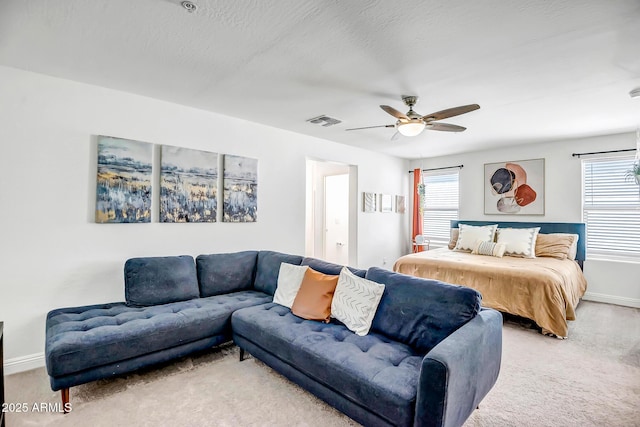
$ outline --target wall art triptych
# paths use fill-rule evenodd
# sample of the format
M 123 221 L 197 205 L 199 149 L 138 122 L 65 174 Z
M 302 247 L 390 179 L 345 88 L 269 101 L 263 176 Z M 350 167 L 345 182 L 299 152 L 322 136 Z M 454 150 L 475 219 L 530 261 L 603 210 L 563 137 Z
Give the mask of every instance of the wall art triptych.
M 107 137 L 100 137 L 98 144 L 97 178 L 96 197 L 96 223 L 146 223 L 151 222 L 152 161 L 152 145 L 143 142 Z
M 257 188 L 258 160 L 232 155 L 224 155 L 224 167 L 222 187 L 219 182 L 219 154 L 205 151 L 164 145 L 160 149 L 159 221 L 165 223 L 196 222 L 216 222 L 218 217 L 219 191 L 223 191 L 223 206 L 222 221 L 227 222 L 257 222 Z M 153 144 L 132 140 L 102 136 L 98 136 L 98 150 L 95 222 L 100 223 L 151 223 L 152 197 Z
M 370 213 L 377 212 L 379 206 L 380 212 L 387 213 L 393 212 L 393 206 L 394 199 L 392 195 L 363 192 L 362 208 L 363 212 Z M 406 210 L 405 201 L 405 196 L 397 195 L 395 197 L 395 213 L 404 214 Z
M 170 146 L 161 146 L 160 198 L 160 222 L 215 222 L 217 214 L 218 163 L 218 154 L 210 152 Z
M 223 217 L 225 222 L 257 222 L 257 159 L 253 159 L 244 157 L 229 155 L 225 155 L 224 160 L 224 215 Z

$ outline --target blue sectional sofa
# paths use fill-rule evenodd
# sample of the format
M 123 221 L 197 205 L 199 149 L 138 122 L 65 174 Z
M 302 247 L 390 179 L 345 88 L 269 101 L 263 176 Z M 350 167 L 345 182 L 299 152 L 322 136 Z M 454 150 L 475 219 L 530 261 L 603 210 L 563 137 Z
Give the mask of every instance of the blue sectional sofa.
M 338 321 L 324 323 L 302 319 L 292 314 L 290 309 L 272 302 L 281 263 L 303 264 L 326 274 L 340 274 L 341 266 L 315 259 L 268 251 L 247 251 L 231 254 L 200 255 L 195 261 L 190 256 L 129 259 L 125 265 L 125 302 L 53 310 L 47 315 L 45 353 L 52 390 L 61 390 L 64 408 L 69 401 L 69 387 L 129 372 L 208 348 L 233 339 L 241 349 L 241 359 L 246 351 L 363 425 L 434 426 L 461 426 L 494 384 L 501 364 L 502 320 L 499 312 L 480 308 L 480 295 L 472 289 L 404 275 L 377 268 L 366 270 L 350 269 L 354 274 L 386 285 L 369 335 L 357 336 Z

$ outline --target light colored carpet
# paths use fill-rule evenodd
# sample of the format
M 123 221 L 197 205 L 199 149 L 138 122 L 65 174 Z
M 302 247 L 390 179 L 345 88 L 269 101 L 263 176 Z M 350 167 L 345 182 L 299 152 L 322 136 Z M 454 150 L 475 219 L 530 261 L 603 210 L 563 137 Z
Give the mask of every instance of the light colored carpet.
M 44 368 L 8 376 L 5 382 L 7 403 L 27 403 L 29 413 L 7 413 L 7 426 L 161 426 L 357 426 L 355 422 L 285 379 L 254 358 L 238 363 L 238 349 L 230 344 L 208 353 L 183 359 L 159 368 L 116 379 L 99 381 L 70 389 L 73 412 L 66 415 L 47 412 L 32 412 L 33 403 L 59 403 L 59 393 L 51 392 Z M 570 322 L 569 339 L 564 341 L 543 336 L 520 323 L 509 321 L 505 324 L 502 368 L 497 384 L 466 423 L 464 427 L 525 426 L 640 426 L 640 310 L 584 301 L 578 308 L 578 321 Z

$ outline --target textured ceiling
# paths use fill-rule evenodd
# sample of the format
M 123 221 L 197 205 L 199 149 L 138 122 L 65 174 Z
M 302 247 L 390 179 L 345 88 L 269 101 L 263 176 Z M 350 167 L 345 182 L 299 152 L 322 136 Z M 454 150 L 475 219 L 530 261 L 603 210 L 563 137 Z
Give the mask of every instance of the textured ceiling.
M 477 0 L 402 2 L 389 0 L 371 1 L 288 0 L 236 1 L 195 0 L 199 10 L 189 14 L 177 0 L 1 0 L 0 5 L 0 64 L 152 97 L 407 158 L 427 157 L 513 144 L 631 131 L 640 124 L 640 99 L 631 100 L 627 92 L 640 85 L 640 0 Z M 395 129 L 376 129 L 346 132 L 345 128 L 394 123 L 394 119 L 377 107 L 383 103 L 406 112 L 399 96 L 403 94 L 421 96 L 415 109 L 422 114 L 464 104 L 479 103 L 482 109 L 443 121 L 469 127 L 464 133 L 426 131 L 416 137 L 390 141 Z M 343 120 L 341 124 L 328 128 L 306 123 L 307 119 L 323 114 Z

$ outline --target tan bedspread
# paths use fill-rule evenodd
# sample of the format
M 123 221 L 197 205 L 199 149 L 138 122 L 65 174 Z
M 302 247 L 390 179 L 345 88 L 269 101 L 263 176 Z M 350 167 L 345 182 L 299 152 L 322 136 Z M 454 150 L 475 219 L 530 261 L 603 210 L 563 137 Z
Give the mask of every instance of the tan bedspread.
M 420 277 L 429 278 L 470 287 L 479 291 L 483 298 L 483 305 L 504 312 L 532 319 L 543 329 L 543 333 L 552 333 L 560 337 L 567 337 L 567 320 L 575 320 L 575 308 L 586 290 L 587 284 L 581 269 L 575 261 L 542 257 L 531 259 L 511 257 L 506 256 L 502 258 L 452 251 L 446 248 L 443 248 L 404 256 L 395 261 L 394 271 Z

